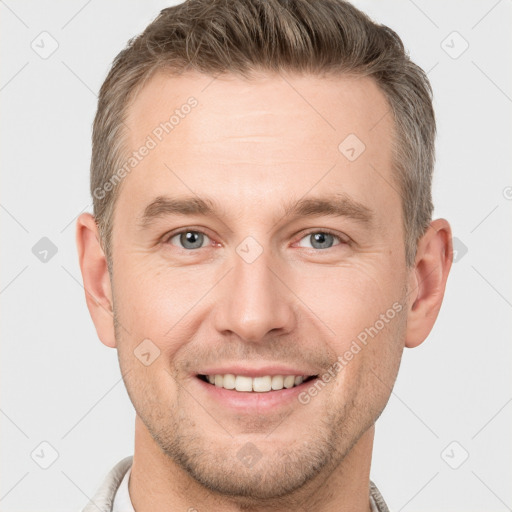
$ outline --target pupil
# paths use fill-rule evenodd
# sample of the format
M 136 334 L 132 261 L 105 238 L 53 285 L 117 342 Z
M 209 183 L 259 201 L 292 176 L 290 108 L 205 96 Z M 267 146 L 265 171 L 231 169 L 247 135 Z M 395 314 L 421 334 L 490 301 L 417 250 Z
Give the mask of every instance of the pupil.
M 197 232 L 187 232 L 182 234 L 180 238 L 182 243 L 183 247 L 191 249 L 200 248 L 202 245 L 202 234 Z
M 333 236 L 328 233 L 316 233 L 312 235 L 314 242 L 312 243 L 313 247 L 318 248 L 328 248 L 330 247 L 329 240 Z M 321 247 L 316 247 L 315 244 L 317 244 Z

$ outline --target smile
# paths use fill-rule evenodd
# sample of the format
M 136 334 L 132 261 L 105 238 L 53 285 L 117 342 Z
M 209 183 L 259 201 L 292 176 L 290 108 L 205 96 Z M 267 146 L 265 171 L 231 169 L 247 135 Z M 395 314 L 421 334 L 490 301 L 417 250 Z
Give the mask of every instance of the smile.
M 226 374 L 218 374 L 214 375 L 197 375 L 201 380 L 217 387 L 240 392 L 251 393 L 265 393 L 293 388 L 317 377 L 314 375 L 309 376 L 299 375 L 279 375 L 252 377 L 242 375 Z

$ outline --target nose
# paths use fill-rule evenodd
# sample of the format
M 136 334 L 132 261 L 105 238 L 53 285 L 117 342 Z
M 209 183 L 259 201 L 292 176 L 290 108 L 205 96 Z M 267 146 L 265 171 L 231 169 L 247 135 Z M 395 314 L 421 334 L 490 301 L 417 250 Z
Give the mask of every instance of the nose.
M 291 332 L 295 327 L 297 317 L 293 303 L 294 296 L 282 278 L 277 276 L 279 269 L 278 264 L 263 252 L 255 261 L 249 262 L 235 254 L 234 266 L 223 281 L 219 293 L 215 308 L 215 326 L 218 332 L 224 335 L 229 334 L 235 334 L 243 341 L 256 343 L 266 341 L 270 335 L 277 336 Z

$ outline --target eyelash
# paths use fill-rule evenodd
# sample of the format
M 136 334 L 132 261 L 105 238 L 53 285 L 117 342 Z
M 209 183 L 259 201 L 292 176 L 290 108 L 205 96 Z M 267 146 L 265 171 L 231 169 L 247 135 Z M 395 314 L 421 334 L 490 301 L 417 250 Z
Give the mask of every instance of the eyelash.
M 340 243 L 326 249 L 319 249 L 303 247 L 303 249 L 308 249 L 312 250 L 316 252 L 325 252 L 341 245 L 349 245 L 350 241 L 345 234 L 346 240 L 339 234 L 329 229 L 312 229 L 302 234 L 299 242 L 309 235 L 318 233 L 327 234 L 331 235 L 339 241 Z M 199 233 L 204 235 L 211 240 L 208 234 L 203 231 L 199 229 L 191 228 L 187 228 L 170 234 L 166 236 L 163 241 L 166 244 L 170 244 L 170 240 L 178 235 L 180 235 L 189 232 Z M 195 249 L 187 249 L 178 247 L 176 248 L 181 249 L 187 252 L 193 252 L 207 247 L 202 247 Z

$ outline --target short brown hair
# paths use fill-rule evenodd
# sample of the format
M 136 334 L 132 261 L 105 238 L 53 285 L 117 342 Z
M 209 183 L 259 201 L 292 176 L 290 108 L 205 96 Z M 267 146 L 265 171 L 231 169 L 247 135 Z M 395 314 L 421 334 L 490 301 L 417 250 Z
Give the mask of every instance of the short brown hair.
M 105 254 L 111 271 L 111 240 L 113 211 L 120 187 L 103 188 L 121 164 L 126 153 L 124 120 L 129 106 L 148 79 L 158 70 L 169 70 L 178 75 L 189 69 L 216 76 L 223 73 L 232 73 L 250 78 L 253 71 L 268 72 L 288 71 L 321 75 L 341 73 L 372 77 L 386 96 L 394 119 L 393 154 L 396 186 L 401 195 L 407 266 L 413 265 L 418 240 L 428 228 L 432 214 L 431 182 L 435 156 L 434 151 L 436 130 L 431 87 L 424 71 L 410 60 L 398 35 L 388 27 L 376 23 L 345 0 L 188 0 L 181 4 L 162 10 L 140 35 L 130 40 L 125 48 L 117 55 L 100 91 L 92 138 L 91 183 L 95 216 Z

